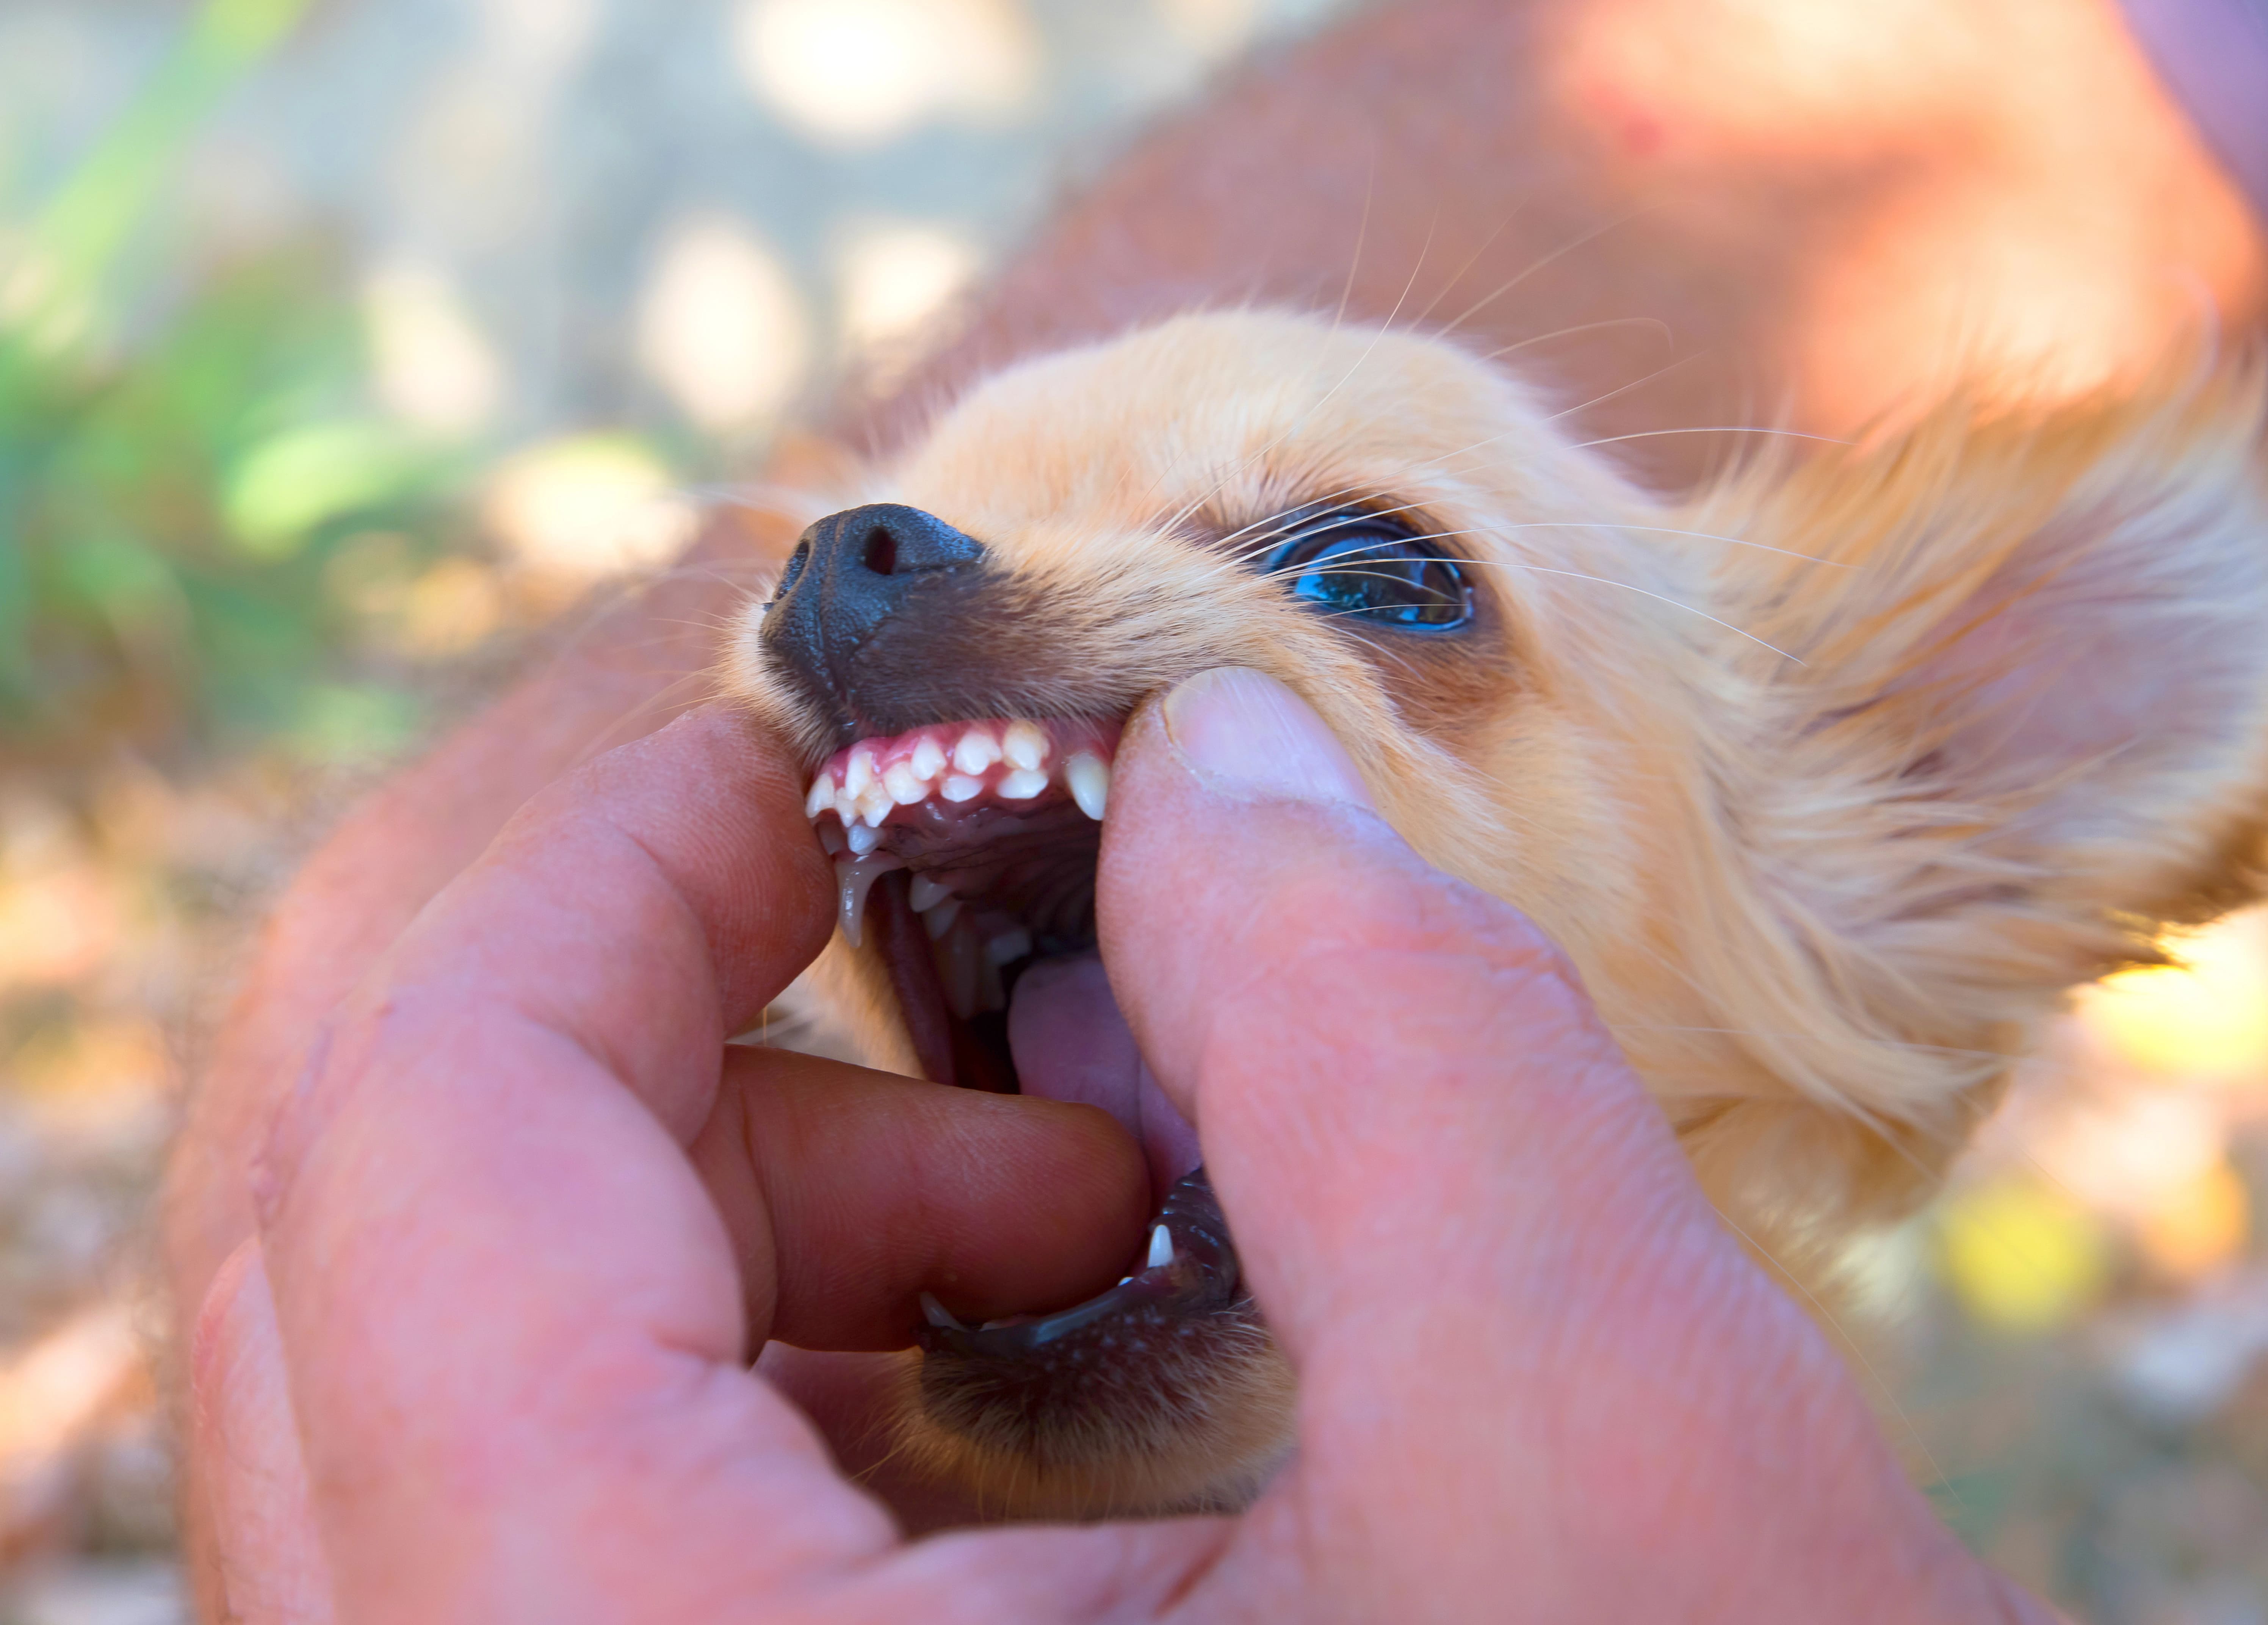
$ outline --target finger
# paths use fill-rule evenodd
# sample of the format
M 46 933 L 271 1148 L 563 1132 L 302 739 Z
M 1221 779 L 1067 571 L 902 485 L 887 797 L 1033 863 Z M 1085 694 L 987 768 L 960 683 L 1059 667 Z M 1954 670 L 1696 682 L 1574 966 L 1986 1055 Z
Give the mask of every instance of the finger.
M 333 1619 L 328 1574 L 314 1525 L 272 1302 L 257 1242 L 247 1242 L 222 1266 L 199 1314 L 192 1345 L 191 1440 L 204 1502 L 202 1526 L 211 1532 L 227 1618 L 242 1625 L 327 1625 Z
M 1100 876 L 1101 927 L 1111 977 L 1160 1082 L 1196 1114 L 1209 1165 L 1234 1212 L 1246 1261 L 1275 1279 L 1270 1319 L 1289 1340 L 1425 1302 L 1468 1318 L 1499 1314 L 1503 1237 L 1532 1230 L 1574 1195 L 1617 1199 L 1643 1174 L 1672 1172 L 1671 1188 L 1688 1189 L 1668 1135 L 1552 945 L 1511 908 L 1426 865 L 1375 812 L 1345 753 L 1294 695 L 1256 673 L 1219 672 L 1194 680 L 1136 722 L 1122 751 Z M 1408 1279 L 1411 1258 L 1428 1261 L 1423 1280 Z
M 1399 1526 L 1452 1536 L 1433 1548 L 1475 1562 L 1563 1516 L 1543 1489 L 1622 1470 L 1634 1443 L 1624 1431 L 1568 1460 L 1561 1446 L 1595 1419 L 1568 1402 L 1587 1364 L 1603 1372 L 1638 1350 L 1679 1349 L 1682 1388 L 1671 1396 L 1649 1368 L 1606 1385 L 1632 1421 L 1660 1425 L 1643 1449 L 1711 1455 L 1701 1440 L 1671 1440 L 1694 1414 L 1749 1416 L 1749 1406 L 1687 1406 L 1708 1385 L 1749 1379 L 1736 1343 L 1742 1319 L 1786 1330 L 1788 1312 L 1726 1243 L 1665 1128 L 1553 946 L 1516 910 L 1425 865 L 1375 813 L 1344 751 L 1290 692 L 1251 673 L 1214 673 L 1193 680 L 1131 727 L 1118 759 L 1099 886 L 1103 946 L 1113 982 L 1160 1081 L 1191 1111 L 1258 1300 L 1301 1376 L 1301 1493 L 1322 1482 L 1350 1521 L 1335 1548 L 1352 1584 L 1400 1572 L 1392 1551 L 1364 1548 L 1377 1525 L 1359 1506 L 1390 1492 Z M 1807 1334 L 1792 1332 L 1764 1357 L 1785 1362 Z
M 724 1042 L 818 947 L 828 923 L 830 891 L 791 774 L 736 718 L 707 712 L 610 755 L 527 810 L 485 857 L 436 899 L 350 1004 L 273 1137 L 260 1202 L 267 1257 L 314 1504 L 343 1617 L 416 1621 L 703 1618 L 720 1599 L 883 1550 L 893 1534 L 880 1510 L 839 1482 L 809 1424 L 740 1364 L 749 1339 L 730 1239 L 683 1150 L 713 1108 Z
M 1112 1118 L 1094 1107 L 951 1089 L 781 1051 L 732 1050 L 715 1114 L 693 1144 L 692 1157 L 723 1217 L 749 1284 L 751 1323 L 770 1326 L 772 1338 L 818 1349 L 885 1349 L 908 1347 L 920 1319 L 917 1296 L 926 1288 L 958 1314 L 981 1320 L 1039 1304 L 1072 1303 L 1109 1284 L 1138 1245 L 1148 1209 L 1148 1180 L 1139 1149 Z
M 1541 1612 L 1660 1618 L 1690 1604 L 1691 1577 L 1707 1573 L 1748 1618 L 1835 1618 L 1850 1596 L 1899 1597 L 1923 1570 L 1973 1591 L 1977 1573 L 1901 1474 L 1826 1342 L 1733 1243 L 1700 1194 L 1668 1129 L 1553 945 L 1518 911 L 1425 865 L 1375 813 L 1343 749 L 1295 695 L 1256 673 L 1216 672 L 1189 681 L 1132 727 L 1117 759 L 1100 885 L 1105 958 L 1147 1057 L 1195 1118 L 1256 1294 L 1300 1374 L 1300 1457 L 1215 1579 L 1228 1590 L 1283 1573 L 1287 1537 L 1305 1553 L 1306 1582 L 1347 1617 L 1402 1617 L 1410 1596 L 1484 1598 L 1517 1573 Z

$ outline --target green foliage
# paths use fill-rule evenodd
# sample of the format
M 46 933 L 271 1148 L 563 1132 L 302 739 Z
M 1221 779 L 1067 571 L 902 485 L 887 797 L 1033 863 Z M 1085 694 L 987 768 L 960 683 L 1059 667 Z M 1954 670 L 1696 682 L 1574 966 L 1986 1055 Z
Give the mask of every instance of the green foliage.
M 210 0 L 152 82 L 40 210 L 13 261 L 0 261 L 0 732 L 15 754 L 70 759 L 121 734 L 161 754 L 282 735 L 326 756 L 397 742 L 414 724 L 401 695 L 387 695 L 353 668 L 349 616 L 325 595 L 325 567 L 344 542 L 372 529 L 403 534 L 422 555 L 446 540 L 451 495 L 470 472 L 463 452 L 423 442 L 369 411 L 361 330 L 338 278 L 319 254 L 293 251 L 207 275 L 182 293 L 138 286 L 129 265 L 165 262 L 140 241 L 174 156 L 226 90 L 281 38 L 306 0 Z M 138 312 L 133 337 L 112 338 L 128 308 Z

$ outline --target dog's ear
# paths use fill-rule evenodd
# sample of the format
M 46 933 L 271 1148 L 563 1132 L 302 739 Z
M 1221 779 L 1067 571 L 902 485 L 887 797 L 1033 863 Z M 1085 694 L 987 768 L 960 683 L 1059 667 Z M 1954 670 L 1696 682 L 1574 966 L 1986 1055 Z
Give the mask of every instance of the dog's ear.
M 1893 1136 L 1912 1129 L 1914 1151 L 1958 1142 L 1984 1090 L 2068 987 L 2153 954 L 2152 939 L 2167 923 L 2202 920 L 2257 893 L 2268 794 L 2268 504 L 2261 473 L 2262 387 L 2247 371 L 2025 420 L 1986 420 L 1952 406 L 1908 431 L 1769 477 L 1759 472 L 1731 482 L 1693 515 L 1693 526 L 1759 541 L 1721 567 L 1721 614 L 1783 653 L 1746 645 L 1742 735 L 1724 744 L 1743 854 L 1778 943 L 1777 988 L 1727 1018 L 1757 1028 L 1816 1013 L 1821 1042 L 1807 1055 L 1771 1056 L 1773 1072 Z

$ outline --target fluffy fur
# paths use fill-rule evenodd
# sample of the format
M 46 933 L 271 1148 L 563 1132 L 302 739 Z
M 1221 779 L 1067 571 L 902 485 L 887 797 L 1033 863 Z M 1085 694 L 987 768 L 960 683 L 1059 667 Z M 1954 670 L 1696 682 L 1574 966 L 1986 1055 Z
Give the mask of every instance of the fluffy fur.
M 899 459 L 832 499 L 910 503 L 983 540 L 998 580 L 982 660 L 958 662 L 947 716 L 1116 716 L 1200 668 L 1257 665 L 1304 695 L 1349 747 L 1386 814 L 1426 859 L 1526 909 L 1564 946 L 1727 1217 L 1761 1250 L 1798 1270 L 1856 1225 L 1899 1214 L 1927 1193 L 2069 988 L 2154 954 L 2154 936 L 2254 895 L 2268 805 L 2268 499 L 2257 468 L 2264 391 L 2250 369 L 2191 369 L 2118 398 L 1992 419 L 1955 399 L 1911 427 L 1804 459 L 1758 460 L 1685 505 L 1662 505 L 1565 436 L 1536 393 L 1442 340 L 1251 312 L 1198 316 L 1012 369 L 974 387 Z M 1202 1393 L 1223 1423 L 1158 1471 L 1158 1427 L 1098 1415 L 1065 1467 L 967 1421 L 981 1394 L 910 1398 L 909 1438 L 1006 1511 L 1092 1512 L 1219 1504 L 1238 1498 L 1280 1448 L 1287 1417 L 1280 1365 L 1265 1349 L 1220 1357 Z M 1270 516 L 1324 499 L 1395 509 L 1467 562 L 1480 613 L 1462 634 L 1417 638 L 1316 616 L 1236 557 Z M 873 1065 L 916 1070 L 884 977 L 839 939 L 807 985 Z M 766 670 L 752 610 L 729 664 L 734 691 L 811 736 Z

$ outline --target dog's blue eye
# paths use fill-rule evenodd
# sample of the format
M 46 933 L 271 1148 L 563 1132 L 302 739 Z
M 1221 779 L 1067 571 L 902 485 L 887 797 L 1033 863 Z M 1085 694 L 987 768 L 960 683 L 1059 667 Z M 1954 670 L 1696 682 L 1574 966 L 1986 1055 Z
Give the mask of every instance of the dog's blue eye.
M 1459 567 L 1426 540 L 1388 519 L 1357 512 L 1325 516 L 1291 532 L 1266 558 L 1262 573 L 1283 582 L 1292 595 L 1324 612 L 1409 629 L 1439 631 L 1462 626 L 1472 614 L 1471 592 Z

